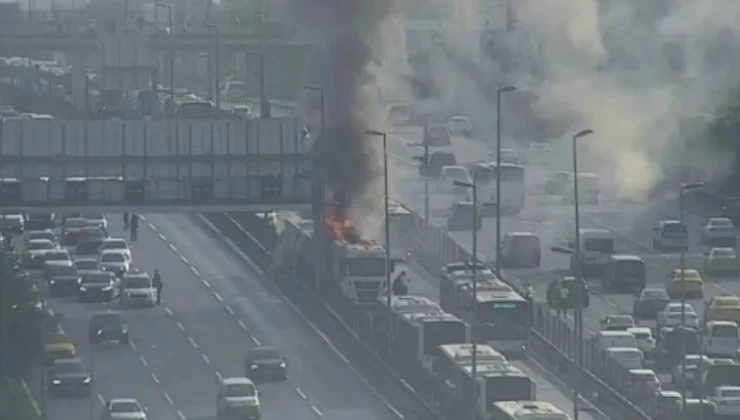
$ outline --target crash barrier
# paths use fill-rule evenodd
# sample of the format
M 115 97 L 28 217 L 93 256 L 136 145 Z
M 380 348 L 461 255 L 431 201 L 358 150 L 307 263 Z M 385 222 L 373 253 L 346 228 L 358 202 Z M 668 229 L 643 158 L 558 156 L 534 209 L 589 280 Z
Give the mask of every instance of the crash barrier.
M 530 339 L 533 354 L 544 358 L 549 366 L 556 366 L 570 380 L 571 386 L 580 377 L 581 389 L 586 390 L 585 398 L 606 412 L 614 412 L 621 418 L 648 420 L 652 418 L 648 410 L 653 408 L 654 391 L 647 389 L 645 384 L 636 384 L 631 382 L 627 370 L 600 351 L 590 339 L 579 340 L 576 334 L 576 330 L 571 319 L 559 316 L 543 303 L 535 302 L 532 329 Z M 442 228 L 427 224 L 421 215 L 413 213 L 417 243 L 416 259 L 424 268 L 433 273 L 440 272 L 443 264 L 472 260 L 470 253 Z M 501 272 L 501 277 L 521 293 L 525 294 L 523 284 Z M 579 348 L 583 357 L 583 369 L 580 376 L 577 364 Z M 478 255 L 478 261 L 491 261 L 486 256 Z
M 286 297 L 299 308 L 302 313 L 324 333 L 362 376 L 376 390 L 383 390 L 383 397 L 388 403 L 388 409 L 401 420 L 444 420 L 426 399 L 421 398 L 419 393 L 399 377 L 397 367 L 388 365 L 373 347 L 369 347 L 367 343 L 376 340 L 362 319 L 351 315 L 349 308 L 333 307 L 324 302 L 333 301 L 330 296 L 306 286 L 313 283 L 309 281 L 296 281 L 295 276 L 311 276 L 311 273 L 296 270 L 291 272 L 276 270 L 272 252 L 261 243 L 274 243 L 276 238 L 274 229 L 266 228 L 267 224 L 264 219 L 245 213 L 211 213 L 203 215 L 207 220 L 245 252 L 260 269 L 267 274 L 265 278 L 269 287 L 277 286 Z
M 529 351 L 531 356 L 544 365 L 555 367 L 559 378 L 572 385 L 579 380 L 585 393 L 585 398 L 611 417 L 635 420 L 651 420 L 644 408 L 654 409 L 654 402 L 639 400 L 644 396 L 654 394 L 643 384 L 631 384 L 626 370 L 596 350 L 590 342 L 585 341 L 580 344 L 583 351 L 584 369 L 579 371 L 575 362 L 578 343 L 571 320 L 554 314 L 544 305 L 536 304 Z M 397 365 L 392 357 L 379 358 L 378 349 L 387 349 L 387 343 L 374 336 L 368 319 L 351 308 L 341 306 L 344 299 L 323 295 L 326 302 L 335 302 L 331 307 L 324 305 L 325 311 L 351 333 L 362 350 L 359 354 L 368 353 L 392 375 L 401 374 L 410 388 L 404 387 L 406 393 L 412 392 L 415 399 L 423 402 L 428 410 L 441 408 L 442 402 L 435 398 L 434 381 L 423 372 L 411 371 L 412 367 Z M 209 215 L 209 219 L 221 226 L 223 232 L 233 238 L 265 270 L 272 270 L 274 266 L 270 251 L 259 243 L 275 243 L 276 232 L 257 216 L 240 213 L 228 215 Z M 420 217 L 414 214 L 418 246 L 415 253 L 416 261 L 433 273 L 440 272 L 443 263 L 471 260 L 469 253 L 441 230 L 426 227 Z M 284 281 L 282 289 L 299 287 L 304 290 L 297 300 L 307 305 L 304 285 L 314 283 L 304 278 L 312 275 L 311 271 L 296 267 L 292 273 L 279 273 L 272 271 L 271 276 L 284 279 L 300 274 L 303 281 Z M 458 416 L 464 408 L 460 407 L 455 410 Z M 312 301 L 317 299 L 312 289 Z M 512 285 L 521 288 L 519 284 Z

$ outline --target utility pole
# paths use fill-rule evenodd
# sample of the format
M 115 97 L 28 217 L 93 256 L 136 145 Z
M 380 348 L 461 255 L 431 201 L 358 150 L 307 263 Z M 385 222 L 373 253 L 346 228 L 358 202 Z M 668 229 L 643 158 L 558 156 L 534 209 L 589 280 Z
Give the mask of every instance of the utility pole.
M 8 252 L 4 249 L 0 251 L 0 290 L 2 291 L 0 295 L 0 356 L 2 363 L 1 367 L 3 376 L 8 376 L 9 360 L 9 329 L 8 294 L 9 270 L 10 272 Z

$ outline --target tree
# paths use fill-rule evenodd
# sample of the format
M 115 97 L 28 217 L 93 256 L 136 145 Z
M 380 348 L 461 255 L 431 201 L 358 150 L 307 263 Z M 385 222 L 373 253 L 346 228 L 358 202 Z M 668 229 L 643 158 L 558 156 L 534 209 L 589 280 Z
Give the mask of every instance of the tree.
M 17 269 L 18 256 L 3 250 L 0 254 L 0 345 L 0 358 L 3 377 L 21 377 L 43 354 L 43 329 L 47 315 L 45 311 L 38 291 L 31 281 Z
M 734 156 L 734 164 L 731 173 L 725 178 L 720 186 L 720 191 L 727 194 L 734 195 L 740 194 L 740 163 L 740 132 L 740 87 L 731 95 L 728 104 L 716 111 L 713 118 L 709 123 L 707 127 L 707 135 L 710 142 L 709 146 L 717 149 L 720 151 L 730 153 Z

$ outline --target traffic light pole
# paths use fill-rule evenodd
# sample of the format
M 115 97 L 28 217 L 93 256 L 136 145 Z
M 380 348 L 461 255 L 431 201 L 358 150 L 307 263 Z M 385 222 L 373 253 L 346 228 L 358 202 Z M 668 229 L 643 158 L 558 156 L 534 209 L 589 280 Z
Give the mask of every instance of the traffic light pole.
M 4 376 L 9 374 L 9 331 L 8 292 L 8 283 L 10 279 L 10 272 L 12 269 L 12 264 L 9 264 L 10 255 L 8 251 L 4 249 L 0 251 L 0 286 L 2 291 L 1 295 L 0 304 L 0 356 L 2 360 L 1 370 Z

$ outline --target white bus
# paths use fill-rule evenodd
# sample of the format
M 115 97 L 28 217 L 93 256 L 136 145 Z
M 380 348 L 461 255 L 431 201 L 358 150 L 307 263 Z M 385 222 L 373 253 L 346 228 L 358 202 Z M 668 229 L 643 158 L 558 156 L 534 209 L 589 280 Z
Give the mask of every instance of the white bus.
M 554 405 L 545 401 L 498 401 L 493 404 L 491 420 L 572 420 L 570 416 Z
M 525 206 L 526 187 L 525 178 L 525 170 L 524 166 L 510 163 L 502 163 L 500 169 L 494 164 L 489 164 L 490 172 L 490 176 L 484 176 L 479 165 L 476 166 L 476 171 L 479 176 L 476 181 L 479 189 L 479 200 L 483 205 L 496 203 L 496 191 L 497 177 L 500 177 L 501 189 L 501 213 L 514 215 L 518 214 Z
M 388 207 L 389 212 L 390 240 L 390 247 L 389 247 L 391 259 L 396 260 L 406 260 L 411 254 L 414 247 L 414 221 L 412 211 L 405 207 L 397 201 L 389 200 Z

